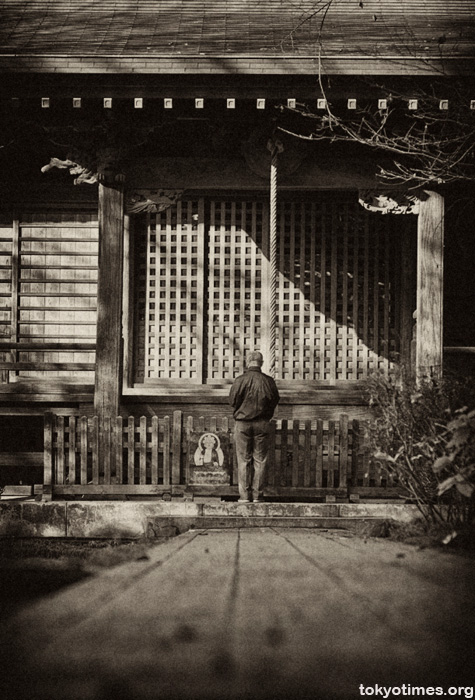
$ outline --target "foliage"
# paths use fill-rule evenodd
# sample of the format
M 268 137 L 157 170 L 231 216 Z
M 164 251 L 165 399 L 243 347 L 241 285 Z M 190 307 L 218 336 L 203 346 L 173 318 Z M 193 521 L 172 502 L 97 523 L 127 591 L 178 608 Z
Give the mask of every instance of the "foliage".
M 425 519 L 431 523 L 450 523 L 454 528 L 474 521 L 475 513 L 475 388 L 473 379 L 433 379 L 417 384 L 411 379 L 374 374 L 369 380 L 367 388 L 370 402 L 375 418 L 370 427 L 370 442 L 376 459 L 381 463 L 398 485 L 402 487 L 415 502 Z

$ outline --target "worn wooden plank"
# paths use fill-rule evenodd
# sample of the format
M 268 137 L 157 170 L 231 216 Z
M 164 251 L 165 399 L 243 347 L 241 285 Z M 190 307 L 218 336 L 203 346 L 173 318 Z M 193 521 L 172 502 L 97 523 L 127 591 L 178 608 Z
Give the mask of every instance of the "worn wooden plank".
M 44 452 L 25 452 L 0 452 L 0 466 L 23 467 L 27 467 L 44 466 Z M 59 479 L 59 473 L 56 465 L 56 476 L 54 480 L 55 483 L 62 483 Z M 56 456 L 53 462 L 57 462 L 58 458 L 58 449 L 56 446 L 55 454 Z M 57 436 L 59 432 L 56 427 Z M 53 442 L 53 450 L 54 448 L 54 440 Z
M 52 500 L 53 488 L 53 414 L 46 412 L 44 420 L 44 462 L 43 485 L 43 491 L 42 500 L 48 501 Z
M 88 421 L 89 427 L 90 443 L 92 467 L 92 480 L 93 484 L 99 484 L 99 468 L 100 464 L 99 453 L 99 419 L 97 415 L 89 417 Z
M 135 470 L 135 419 L 132 414 L 128 419 L 127 432 L 127 446 L 128 450 L 127 469 L 127 483 L 131 485 L 134 484 Z
M 147 416 L 140 416 L 139 433 L 140 438 L 139 449 L 139 484 L 146 484 L 147 453 Z
M 65 478 L 64 463 L 64 435 L 65 421 L 64 416 L 57 416 L 55 418 L 56 432 L 55 469 L 56 472 L 55 477 L 55 483 L 60 484 L 64 483 Z
M 331 420 L 328 423 L 327 441 L 328 446 L 327 467 L 327 487 L 334 487 L 335 485 L 335 421 Z
M 267 476 L 266 483 L 270 486 L 274 486 L 276 482 L 276 422 L 272 420 L 269 425 L 269 454 L 267 470 Z
M 163 430 L 163 483 L 166 487 L 170 484 L 171 480 L 171 428 L 169 416 L 165 416 L 162 420 Z
M 191 434 L 193 430 L 193 426 L 194 422 L 193 416 L 189 415 L 186 419 L 185 426 L 185 433 L 187 444 Z M 190 456 L 191 455 L 187 454 L 185 460 L 185 483 L 188 484 L 190 480 Z
M 182 495 L 185 490 L 185 485 L 178 486 L 144 484 L 146 485 L 132 484 L 88 484 L 86 485 L 61 485 L 53 487 L 55 495 L 67 496 L 68 495 L 84 495 L 107 496 L 111 495 L 124 496 L 142 496 L 151 495 L 160 496 L 164 494 Z M 234 487 L 227 487 L 228 490 Z
M 324 427 L 322 419 L 318 418 L 316 422 L 316 455 L 315 470 L 316 468 L 315 477 L 315 486 L 318 488 L 322 487 L 323 483 L 323 439 Z
M 351 465 L 351 484 L 353 488 L 358 486 L 358 469 L 359 461 L 360 439 L 360 425 L 359 420 L 355 419 L 351 422 L 352 428 L 352 442 Z
M 418 219 L 417 282 L 417 329 L 416 352 L 416 374 L 419 379 L 430 376 L 441 376 L 443 360 L 443 258 L 444 236 L 444 199 L 442 195 L 431 191 L 427 199 L 420 202 L 420 211 Z
M 292 431 L 292 468 L 291 485 L 295 486 L 299 485 L 299 448 L 300 426 L 298 420 L 293 420 Z
M 370 486 L 370 464 L 368 448 L 367 431 L 367 423 L 362 421 L 360 424 L 360 444 L 361 466 L 363 481 L 363 486 L 368 487 Z
M 111 436 L 111 416 L 103 416 L 102 420 L 103 424 L 103 454 L 102 458 L 103 462 L 102 469 L 103 467 L 103 484 L 111 484 L 111 459 L 116 453 L 112 451 Z
M 280 481 L 281 485 L 291 485 L 291 474 L 288 473 L 291 468 L 290 461 L 288 457 L 288 420 L 284 418 L 281 422 L 280 433 Z
M 311 420 L 305 420 L 304 425 L 304 444 L 303 448 L 304 462 L 303 485 L 305 487 L 310 487 L 311 473 Z
M 39 351 L 50 350 L 57 350 L 63 352 L 90 351 L 94 351 L 96 346 L 95 343 L 67 342 L 23 342 L 25 341 L 18 342 L 0 340 L 0 350 L 35 350 Z
M 76 420 L 75 416 L 69 416 L 68 426 L 69 428 L 69 434 L 68 438 L 69 442 L 68 449 L 68 484 L 76 484 Z
M 97 294 L 97 309 L 96 364 L 94 406 L 98 416 L 116 416 L 119 412 L 120 390 L 122 383 L 122 342 L 122 305 L 123 293 L 122 288 L 123 272 L 123 189 L 121 185 L 111 187 L 99 182 L 99 268 Z
M 339 439 L 340 443 L 339 454 L 339 487 L 343 487 L 347 486 L 348 474 L 349 438 L 348 432 L 349 428 L 349 419 L 347 414 L 341 414 L 339 424 Z
M 89 371 L 94 370 L 96 364 L 83 362 L 79 363 L 71 362 L 49 362 L 33 361 L 29 362 L 1 361 L 0 359 L 0 370 L 5 369 L 13 371 L 46 371 L 50 372 L 65 371 L 75 372 L 82 371 Z
M 115 459 L 115 483 L 122 484 L 123 480 L 123 420 L 122 416 L 116 416 L 114 423 L 114 437 Z
M 79 420 L 79 429 L 80 451 L 80 484 L 87 484 L 88 480 L 87 475 L 87 466 L 88 446 L 88 442 L 87 417 L 83 415 Z
M 182 440 L 182 419 L 183 415 L 181 411 L 174 411 L 173 414 L 172 441 L 172 453 L 171 476 L 171 484 L 180 484 L 181 466 Z
M 159 420 L 158 416 L 154 415 L 151 419 L 151 441 L 150 445 L 151 451 L 151 484 L 158 484 L 158 476 L 159 472 L 158 468 L 159 456 Z

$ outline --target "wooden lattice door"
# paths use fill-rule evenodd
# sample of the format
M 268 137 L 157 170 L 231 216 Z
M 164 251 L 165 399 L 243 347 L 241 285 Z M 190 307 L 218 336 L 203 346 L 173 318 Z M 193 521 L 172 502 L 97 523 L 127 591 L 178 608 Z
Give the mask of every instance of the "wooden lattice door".
M 269 209 L 265 198 L 218 198 L 186 200 L 163 212 L 150 215 L 147 224 L 137 236 L 138 285 L 136 291 L 135 382 L 186 381 L 198 384 L 219 384 L 230 382 L 243 371 L 246 352 L 260 347 L 268 357 L 270 329 Z M 336 196 L 320 193 L 314 196 L 281 198 L 277 209 L 278 269 L 276 331 L 276 378 L 283 381 L 333 384 L 364 379 L 374 369 L 386 371 L 394 364 L 400 341 L 401 265 L 401 241 L 411 233 L 409 217 L 385 217 L 365 211 L 350 194 Z
M 324 381 L 330 383 L 363 379 L 373 370 L 387 371 L 395 361 L 400 339 L 399 324 L 400 272 L 401 242 L 409 222 L 401 217 L 385 217 L 365 211 L 353 198 L 321 195 L 310 200 L 281 202 L 278 209 L 278 237 L 277 340 L 276 357 L 277 377 L 284 380 Z

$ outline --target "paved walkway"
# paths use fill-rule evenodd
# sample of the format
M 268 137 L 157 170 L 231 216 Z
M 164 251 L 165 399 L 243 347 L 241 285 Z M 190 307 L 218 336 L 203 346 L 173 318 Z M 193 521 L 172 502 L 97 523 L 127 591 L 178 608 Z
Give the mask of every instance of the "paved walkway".
M 473 686 L 474 635 L 473 560 L 431 550 L 421 550 L 381 540 L 364 540 L 336 532 L 296 529 L 256 528 L 189 532 L 151 549 L 146 559 L 121 566 L 77 584 L 24 610 L 0 631 L 3 659 L 1 670 L 5 700 L 28 697 L 32 700 L 99 700 L 185 699 L 360 698 L 359 686 L 389 685 L 436 686 Z

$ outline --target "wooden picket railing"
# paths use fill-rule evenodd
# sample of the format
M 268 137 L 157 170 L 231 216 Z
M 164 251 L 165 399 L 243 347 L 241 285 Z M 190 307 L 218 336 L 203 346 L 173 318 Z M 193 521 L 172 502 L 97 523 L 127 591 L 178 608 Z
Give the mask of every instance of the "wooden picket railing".
M 45 418 L 45 495 L 94 494 L 98 495 L 117 494 L 129 495 L 162 494 L 178 495 L 188 491 L 200 494 L 237 495 L 237 470 L 232 421 L 226 417 L 194 418 L 176 410 L 171 417 L 143 416 L 116 417 L 99 420 L 97 416 L 81 417 L 47 414 Z M 270 447 L 265 494 L 271 496 L 292 496 L 347 495 L 349 490 L 354 493 L 367 491 L 389 493 L 393 484 L 378 464 L 371 459 L 365 421 L 351 420 L 343 413 L 338 420 L 278 420 L 271 423 Z M 227 479 L 222 483 L 195 483 L 190 477 L 190 449 L 190 435 L 213 431 L 225 437 L 229 446 Z

